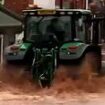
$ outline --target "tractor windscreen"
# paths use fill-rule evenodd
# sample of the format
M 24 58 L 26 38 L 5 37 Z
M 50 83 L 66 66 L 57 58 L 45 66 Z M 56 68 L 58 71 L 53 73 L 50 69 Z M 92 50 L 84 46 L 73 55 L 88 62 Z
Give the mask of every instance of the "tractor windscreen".
M 26 32 L 27 38 L 29 41 L 31 38 L 31 41 L 33 37 L 37 35 L 41 35 L 39 36 L 44 35 L 53 34 L 59 39 L 57 40 L 62 40 L 62 41 L 67 39 L 68 36 L 68 38 L 71 36 L 69 36 L 71 33 L 71 23 L 70 25 L 71 21 L 71 18 L 68 16 L 57 17 L 53 16 L 47 16 L 41 17 L 43 16 L 39 16 L 37 17 L 33 16 L 29 18 L 27 24 L 27 28 Z
M 68 41 L 72 40 L 73 35 L 74 37 L 74 39 L 78 39 L 82 41 L 86 40 L 85 39 L 86 30 L 89 30 L 88 29 L 88 28 L 86 29 L 86 27 L 85 23 L 82 21 L 84 21 L 84 17 L 83 16 L 80 18 L 76 17 L 76 20 L 74 17 L 70 16 L 30 16 L 28 19 L 27 23 L 26 36 L 26 40 L 34 40 L 36 36 L 39 36 L 40 37 L 44 35 L 52 34 L 56 36 L 59 41 Z M 75 36 L 74 34 L 75 32 Z

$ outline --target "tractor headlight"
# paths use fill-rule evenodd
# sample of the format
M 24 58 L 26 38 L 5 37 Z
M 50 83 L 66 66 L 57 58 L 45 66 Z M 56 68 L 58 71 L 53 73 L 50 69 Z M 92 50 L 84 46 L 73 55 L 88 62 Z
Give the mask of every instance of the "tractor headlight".
M 20 48 L 18 47 L 20 46 L 14 45 L 10 47 L 10 50 L 14 53 L 19 52 Z
M 76 52 L 78 48 L 78 46 L 70 46 L 69 48 L 68 46 L 68 51 L 72 53 Z

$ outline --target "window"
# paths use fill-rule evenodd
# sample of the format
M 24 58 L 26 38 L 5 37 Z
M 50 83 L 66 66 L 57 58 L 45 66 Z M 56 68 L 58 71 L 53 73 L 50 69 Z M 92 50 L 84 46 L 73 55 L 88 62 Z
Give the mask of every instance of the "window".
M 0 0 L 0 4 L 4 5 L 4 0 Z
M 33 36 L 37 37 L 35 36 L 38 35 L 46 35 L 50 33 L 51 33 L 55 34 L 58 38 L 62 36 L 63 37 L 62 33 L 63 34 L 65 35 L 65 38 L 63 39 L 68 40 L 66 39 L 70 38 L 71 30 L 70 17 L 68 16 L 55 17 L 51 16 L 46 16 L 42 17 L 42 16 L 37 17 L 33 16 L 34 17 L 30 17 L 27 23 L 27 28 L 26 32 L 27 38 L 32 40 Z M 55 25 L 54 18 L 56 21 L 56 17 L 58 21 L 56 23 Z M 51 28 L 52 26 L 53 30 L 51 30 Z M 48 28 L 49 26 L 50 28 Z M 58 35 L 59 33 L 59 37 Z

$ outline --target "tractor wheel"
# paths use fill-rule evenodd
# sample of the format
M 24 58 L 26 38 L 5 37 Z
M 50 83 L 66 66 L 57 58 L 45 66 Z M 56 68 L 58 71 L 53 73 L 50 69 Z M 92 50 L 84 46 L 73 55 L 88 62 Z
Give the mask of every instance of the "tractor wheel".
M 89 75 L 94 74 L 98 74 L 98 75 L 102 74 L 101 65 L 101 54 L 100 54 L 93 52 L 89 52 L 85 54 L 82 64 L 82 69 L 84 70 L 81 70 L 81 74 L 82 72 L 85 77 L 84 73 L 89 76 Z
M 59 57 L 57 57 L 56 62 L 56 68 L 60 68 L 59 67 L 61 64 Z
M 51 87 L 52 81 L 54 77 L 54 75 L 55 63 L 50 61 L 49 61 L 45 69 L 46 70 L 44 74 L 42 75 L 42 79 L 39 79 L 39 83 L 42 88 L 48 87 L 49 89 Z M 43 80 L 43 78 L 44 78 L 44 79 Z
M 49 73 L 48 71 L 49 75 L 48 79 L 49 77 L 48 81 L 48 85 L 46 86 L 51 87 L 52 81 L 54 77 L 54 69 L 53 71 L 54 67 L 52 67 L 50 71 L 49 69 Z
M 48 79 L 47 84 L 48 82 L 47 87 L 51 87 L 52 81 L 54 77 L 55 69 L 57 66 L 57 60 L 55 56 L 54 59 L 49 61 L 48 66 Z
M 54 77 L 54 69 L 53 71 L 54 68 L 52 63 L 51 65 L 47 65 L 51 67 L 49 68 L 45 77 L 46 77 L 46 79 L 42 81 L 42 86 L 43 88 L 46 87 L 50 88 L 52 83 L 52 81 Z
M 32 63 L 31 70 L 32 75 L 32 79 L 35 80 L 36 76 L 36 67 L 35 62 L 35 58 L 34 58 Z

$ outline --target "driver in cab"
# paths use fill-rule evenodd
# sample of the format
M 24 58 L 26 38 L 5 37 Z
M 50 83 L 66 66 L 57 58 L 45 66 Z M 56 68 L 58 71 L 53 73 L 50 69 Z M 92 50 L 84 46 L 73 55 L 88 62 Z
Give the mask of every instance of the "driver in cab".
M 64 30 L 64 26 L 60 21 L 58 18 L 53 18 L 50 22 L 50 23 L 47 27 L 47 28 L 46 32 L 52 34 L 54 34 L 59 42 L 63 42 L 64 41 L 64 37 L 65 31 Z

